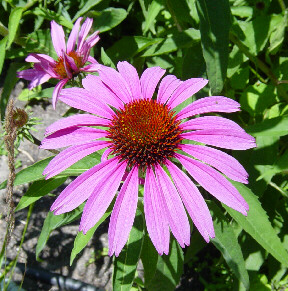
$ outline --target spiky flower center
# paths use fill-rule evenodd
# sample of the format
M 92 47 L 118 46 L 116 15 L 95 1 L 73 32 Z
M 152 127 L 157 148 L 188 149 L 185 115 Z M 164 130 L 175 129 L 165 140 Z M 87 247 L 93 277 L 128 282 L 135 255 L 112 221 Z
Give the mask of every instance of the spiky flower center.
M 75 75 L 79 72 L 74 72 L 72 68 L 66 63 L 66 68 L 65 66 L 63 57 L 59 57 L 57 61 L 56 62 L 55 69 L 56 73 L 62 77 L 63 78 L 67 78 L 67 70 L 68 70 L 74 75 Z M 67 54 L 67 55 L 73 59 L 78 69 L 82 67 L 83 65 L 83 57 L 76 52 L 74 51 L 72 51 Z
M 108 138 L 111 138 L 111 145 L 112 153 L 120 156 L 121 160 L 128 160 L 128 166 L 136 165 L 141 168 L 143 168 L 161 163 L 165 163 L 166 159 L 172 158 L 181 140 L 180 134 L 182 133 L 180 126 L 180 121 L 176 121 L 175 112 L 171 111 L 170 108 L 151 99 L 139 99 L 131 102 L 125 105 L 124 109 L 117 111 L 110 125 Z

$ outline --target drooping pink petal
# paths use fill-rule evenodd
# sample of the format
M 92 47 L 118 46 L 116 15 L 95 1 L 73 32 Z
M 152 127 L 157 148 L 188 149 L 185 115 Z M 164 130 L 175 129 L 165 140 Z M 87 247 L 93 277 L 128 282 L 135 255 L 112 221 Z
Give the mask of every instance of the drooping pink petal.
M 207 191 L 217 198 L 221 202 L 247 216 L 247 211 L 249 210 L 249 206 L 244 199 L 239 193 L 237 189 L 223 176 L 218 172 L 209 166 L 200 162 L 187 157 L 182 155 L 177 154 L 177 158 L 186 169 L 193 178 Z
M 50 135 L 43 140 L 41 145 L 40 148 L 49 149 L 54 149 L 75 145 L 94 140 L 104 137 L 107 135 L 107 131 L 96 128 L 84 127 L 79 127 L 73 126 L 75 127 L 66 128 L 58 131 Z
M 116 192 L 119 187 L 127 165 L 126 161 L 119 163 L 117 161 L 110 165 L 114 172 L 109 172 L 106 176 L 101 179 L 95 188 L 92 194 L 89 198 L 84 208 L 83 213 L 80 224 L 80 228 L 79 230 L 86 234 L 88 230 L 94 226 L 97 222 L 104 214 L 111 202 L 116 193 Z
M 64 65 L 68 64 L 67 65 L 67 72 L 68 71 L 72 70 L 71 71 L 75 73 L 79 72 L 79 70 L 76 64 L 74 59 L 66 54 L 63 55 L 64 61 Z M 71 79 L 73 77 L 72 73 L 71 75 Z M 70 70 L 68 70 L 69 67 Z
M 33 69 L 28 69 L 18 72 L 17 71 L 17 76 L 26 80 L 30 80 L 31 81 L 28 87 L 30 89 L 31 89 L 47 81 L 52 77 L 44 71 L 40 71 Z
M 68 81 L 68 79 L 62 79 L 64 80 L 60 80 L 55 87 L 53 91 L 52 98 L 52 104 L 54 109 L 56 108 L 56 104 L 58 100 L 59 94 L 62 89 L 66 84 Z
M 158 182 L 158 192 L 161 188 L 162 198 L 164 203 L 164 207 L 170 228 L 174 236 L 181 246 L 182 247 L 188 246 L 190 243 L 190 227 L 188 219 L 180 197 L 171 180 L 162 167 L 157 165 L 155 168 L 156 177 Z
M 91 94 L 86 90 L 81 88 L 68 88 L 63 90 L 62 89 L 59 99 L 70 106 L 105 118 L 110 119 L 114 114 L 113 110 L 106 104 L 102 102 L 99 98 L 97 98 Z
M 81 81 L 85 89 L 92 93 L 95 98 L 101 98 L 101 100 L 117 109 L 123 108 L 123 102 L 106 86 L 105 85 L 98 76 L 91 75 L 87 75 L 87 77 Z
M 134 100 L 141 99 L 142 95 L 141 90 L 139 77 L 136 69 L 132 65 L 125 61 L 123 62 L 118 62 L 117 67 L 118 70 L 127 83 L 130 89 L 132 96 L 131 95 L 133 101 Z
M 138 168 L 134 166 L 131 170 L 120 191 L 116 200 L 110 220 L 108 232 L 109 252 L 109 256 L 112 256 L 114 252 L 116 256 L 118 256 L 128 239 L 134 220 L 137 206 L 138 198 Z
M 210 239 L 210 237 L 214 239 L 215 235 L 212 218 L 210 214 L 209 210 L 205 201 L 197 188 L 188 176 L 175 165 L 167 159 L 167 165 L 166 163 L 168 169 L 184 204 L 195 225 L 207 243 Z
M 87 18 L 82 25 L 80 30 L 78 40 L 77 51 L 81 51 L 82 49 L 83 44 L 91 28 L 93 21 L 93 19 L 89 18 Z
M 93 192 L 97 184 L 108 174 L 115 171 L 114 170 L 116 167 L 118 159 L 117 158 L 113 158 L 103 163 L 101 163 L 93 167 L 79 176 L 62 191 L 51 207 L 50 211 L 54 211 L 56 215 L 71 211 L 77 207 L 85 201 Z
M 210 130 L 199 130 L 185 133 L 181 134 L 181 137 L 187 139 L 198 142 L 203 143 L 214 146 L 229 149 L 240 150 L 244 150 L 252 148 L 256 146 L 254 138 L 245 132 L 238 130 L 212 129 Z
M 181 125 L 181 129 L 184 130 L 190 130 L 209 129 L 213 129 L 234 130 L 238 130 L 244 132 L 244 131 L 237 123 L 226 118 L 215 116 L 205 116 L 203 117 L 198 117 L 187 121 L 182 124 Z
M 86 42 L 90 48 L 94 46 L 100 39 L 99 35 L 98 35 L 100 31 L 96 31 L 86 39 Z
M 43 58 L 41 54 L 37 54 L 31 53 L 30 55 L 36 59 L 38 59 L 39 62 L 34 64 L 34 70 L 35 68 L 38 72 L 40 70 L 44 71 L 52 77 L 52 78 L 61 79 L 59 75 L 57 74 L 56 73 L 54 69 L 55 63 L 55 61 L 51 62 L 46 59 L 48 58 Z
M 166 71 L 166 70 L 163 69 L 159 67 L 150 67 L 152 68 L 147 68 L 143 73 L 140 79 L 141 89 L 143 98 L 146 99 L 151 99 L 155 91 L 155 89 L 159 81 Z
M 91 57 L 93 56 L 88 56 L 88 62 L 91 62 L 93 64 L 98 64 L 98 63 L 95 58 Z M 97 70 L 98 70 L 98 69 L 97 68 Z
M 236 159 L 229 155 L 219 150 L 212 148 L 206 146 L 196 145 L 181 144 L 181 149 L 190 155 L 214 167 L 223 173 L 232 180 L 247 184 L 248 174 L 244 168 Z
M 74 50 L 75 46 L 77 40 L 80 27 L 80 24 L 83 18 L 81 17 L 77 19 L 77 20 L 73 26 L 72 30 L 69 36 L 67 43 L 67 53 L 68 53 Z
M 54 48 L 58 56 L 58 57 L 62 57 L 63 52 L 66 52 L 66 48 L 65 37 L 64 31 L 61 25 L 57 24 L 53 19 L 51 22 L 51 36 Z
M 101 157 L 101 162 L 103 162 L 107 160 L 108 160 L 108 156 L 110 155 L 112 151 L 111 148 L 107 148 L 109 149 L 106 149 L 103 153 Z
M 151 168 L 147 168 L 144 187 L 144 207 L 145 219 L 149 236 L 157 251 L 160 255 L 169 253 L 169 246 L 170 234 L 168 222 L 167 218 L 165 214 L 163 201 L 160 193 L 161 189 L 158 189 L 153 171 Z
M 160 103 L 165 104 L 177 87 L 181 84 L 182 84 L 182 81 L 178 79 L 173 75 L 166 75 L 162 80 L 160 84 L 158 93 L 157 97 L 157 101 Z
M 208 80 L 201 78 L 191 78 L 181 83 L 175 90 L 171 97 L 168 101 L 167 103 L 171 108 L 175 108 L 175 107 L 183 102 L 187 99 L 192 96 L 205 86 L 208 82 Z
M 195 101 L 194 102 L 183 109 L 177 114 L 179 119 L 182 119 L 200 114 L 214 112 L 224 112 L 228 113 L 235 112 L 240 110 L 240 104 L 237 102 L 229 98 L 220 96 L 210 96 L 212 97 L 207 97 L 199 99 Z
M 77 114 L 58 120 L 46 128 L 45 135 L 49 135 L 56 131 L 71 127 L 80 126 L 106 126 L 109 124 L 109 120 L 89 114 Z
M 132 101 L 132 94 L 129 88 L 127 83 L 120 73 L 113 69 L 105 66 L 101 66 L 99 70 L 98 70 L 100 78 L 101 78 L 102 82 L 106 84 L 106 86 L 118 96 L 124 103 L 128 103 Z
M 51 57 L 45 54 L 32 54 L 28 55 L 25 59 L 26 62 L 30 62 L 37 63 L 41 62 L 40 59 L 44 59 L 52 64 L 55 63 L 55 60 Z M 36 58 L 35 55 L 39 56 L 39 58 Z
M 53 158 L 43 172 L 43 175 L 47 175 L 45 179 L 48 179 L 60 173 L 71 166 L 72 165 L 86 156 L 90 154 L 106 147 L 109 145 L 106 141 L 95 141 L 90 143 L 86 143 L 81 145 L 72 146 L 62 151 L 54 158 Z
M 80 71 L 85 72 L 97 72 L 99 68 L 100 65 L 96 62 L 96 61 L 95 59 L 95 63 L 90 64 L 82 68 L 80 68 Z

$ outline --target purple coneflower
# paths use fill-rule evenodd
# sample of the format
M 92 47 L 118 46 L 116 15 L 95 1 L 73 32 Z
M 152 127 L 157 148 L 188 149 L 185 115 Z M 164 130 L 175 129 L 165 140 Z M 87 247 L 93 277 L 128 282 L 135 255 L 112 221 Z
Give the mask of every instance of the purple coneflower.
M 95 225 L 105 212 L 113 199 L 123 180 L 123 184 L 118 194 L 111 216 L 108 234 L 109 238 L 109 256 L 114 253 L 118 256 L 127 240 L 134 220 L 138 199 L 138 187 L 144 179 L 144 209 L 147 229 L 153 243 L 159 254 L 169 254 L 170 229 L 182 248 L 190 244 L 190 228 L 185 208 L 191 217 L 196 227 L 207 242 L 215 236 L 212 219 L 208 208 L 201 194 L 190 177 L 220 201 L 232 208 L 246 215 L 249 207 L 237 190 L 224 176 L 242 183 L 247 183 L 248 174 L 236 159 L 221 151 L 206 145 L 238 150 L 243 150 L 255 147 L 255 140 L 234 122 L 222 117 L 214 116 L 194 117 L 203 113 L 220 112 L 226 113 L 239 111 L 240 104 L 226 97 L 214 96 L 200 99 L 187 106 L 176 114 L 173 109 L 204 87 L 208 81 L 201 78 L 193 78 L 182 82 L 173 75 L 165 76 L 160 83 L 157 98 L 153 98 L 154 91 L 165 71 L 159 67 L 147 68 L 139 79 L 136 69 L 127 62 L 119 62 L 116 70 L 103 66 L 99 70 L 99 76 L 88 75 L 83 81 L 84 88 L 70 88 L 62 90 L 59 99 L 71 106 L 92 114 L 79 114 L 59 120 L 47 128 L 46 133 L 47 137 L 42 141 L 42 148 L 49 149 L 68 147 L 55 157 L 44 171 L 47 179 L 53 177 L 79 160 L 96 151 L 107 148 L 103 154 L 101 163 L 88 170 L 75 179 L 59 196 L 50 208 L 56 215 L 71 211 L 87 200 L 80 223 L 80 231 L 86 232 Z
M 91 49 L 99 40 L 99 31 L 94 32 L 93 34 L 86 39 L 87 36 L 92 26 L 93 20 L 88 17 L 80 28 L 80 23 L 83 17 L 80 17 L 75 23 L 69 37 L 66 45 L 64 32 L 62 26 L 58 25 L 55 21 L 51 21 L 51 36 L 54 48 L 58 56 L 58 60 L 55 60 L 49 56 L 44 54 L 39 54 L 31 53 L 26 59 L 26 61 L 34 63 L 34 68 L 25 70 L 18 72 L 18 77 L 31 81 L 28 88 L 31 89 L 47 81 L 51 78 L 54 78 L 60 80 L 53 91 L 52 102 L 54 108 L 55 108 L 58 97 L 60 91 L 67 82 L 81 72 L 92 72 L 97 71 L 98 65 L 97 61 L 89 55 Z M 91 64 L 84 66 L 89 61 Z M 77 43 L 77 48 L 75 49 L 76 41 Z

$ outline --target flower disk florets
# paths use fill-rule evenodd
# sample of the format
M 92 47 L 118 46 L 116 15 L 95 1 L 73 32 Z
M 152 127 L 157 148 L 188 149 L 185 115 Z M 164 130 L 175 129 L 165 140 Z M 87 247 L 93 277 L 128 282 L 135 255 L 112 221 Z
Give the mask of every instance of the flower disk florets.
M 108 138 L 111 139 L 113 154 L 119 155 L 122 160 L 128 160 L 128 166 L 136 165 L 141 168 L 150 167 L 157 164 L 165 163 L 165 160 L 173 157 L 181 141 L 180 135 L 182 131 L 180 127 L 180 121 L 176 121 L 175 111 L 171 111 L 169 107 L 150 99 L 139 99 L 131 102 L 125 105 L 124 109 L 117 111 L 110 126 Z

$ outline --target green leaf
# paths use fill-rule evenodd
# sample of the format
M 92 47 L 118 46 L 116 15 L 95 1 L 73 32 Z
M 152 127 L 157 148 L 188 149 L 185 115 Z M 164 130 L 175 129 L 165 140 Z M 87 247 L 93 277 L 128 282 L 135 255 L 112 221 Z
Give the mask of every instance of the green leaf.
M 17 32 L 24 8 L 22 7 L 17 7 L 12 10 L 10 15 L 9 18 L 8 29 L 9 31 L 8 36 L 7 49 L 9 49 L 15 38 Z
M 106 53 L 103 47 L 101 47 L 101 59 L 102 63 L 106 66 L 112 67 L 112 68 L 116 69 L 116 67 L 112 60 L 111 59 Z
M 256 196 L 252 192 L 252 191 L 242 184 L 236 182 L 232 182 L 249 205 L 249 211 L 247 217 L 223 204 L 222 205 L 244 230 L 249 234 L 268 252 L 277 260 L 285 266 L 288 267 L 288 254 L 276 233 L 271 224 L 266 213 L 262 207 Z
M 36 251 L 36 259 L 38 260 L 40 252 L 42 251 L 46 244 L 50 236 L 51 232 L 57 228 L 70 223 L 71 222 L 79 218 L 83 210 L 84 206 L 84 204 L 82 204 L 82 205 L 71 211 L 71 212 L 58 215 L 54 215 L 53 212 L 49 212 L 44 222 L 39 238 L 37 242 Z
M 154 278 L 145 286 L 148 290 L 159 291 L 165 290 L 166 291 L 174 291 L 176 286 L 179 282 L 183 271 L 183 262 L 184 258 L 182 249 L 173 237 L 170 246 L 169 254 L 160 256 L 158 254 L 158 259 Z
M 54 90 L 53 86 L 52 88 L 47 88 L 42 90 L 41 86 L 37 86 L 31 90 L 27 89 L 28 88 L 23 89 L 18 98 L 21 101 L 29 101 L 33 99 L 37 99 L 38 100 L 46 97 L 47 98 L 52 98 L 52 95 Z
M 144 270 L 144 278 L 145 286 L 148 286 L 151 280 L 154 278 L 157 266 L 157 263 L 159 255 L 158 254 L 147 233 L 144 237 L 144 239 L 141 254 L 141 260 L 143 264 Z
M 5 36 L 0 42 L 0 75 L 1 73 L 3 68 L 4 60 L 5 62 L 6 49 L 6 45 L 8 38 L 8 36 Z
M 247 127 L 246 130 L 249 134 L 251 134 L 256 137 L 259 136 L 273 136 L 277 137 L 284 136 L 288 134 L 287 127 L 288 129 L 288 116 L 286 115 L 284 116 L 276 117 L 271 119 L 267 119 L 260 123 L 253 125 Z
M 26 193 L 22 196 L 15 210 L 16 211 L 18 211 L 26 207 L 35 202 L 50 192 L 64 183 L 66 179 L 66 177 L 64 178 L 53 178 L 46 180 L 35 181 L 29 188 Z
M 135 274 L 141 251 L 143 240 L 143 233 L 144 225 L 143 216 L 141 212 L 137 210 L 133 226 L 130 233 L 127 243 L 117 258 L 116 256 L 114 261 L 113 284 L 113 290 L 130 291 L 135 277 Z
M 121 23 L 127 16 L 127 13 L 125 9 L 119 8 L 115 8 L 111 7 L 98 12 L 94 11 L 90 13 L 92 14 L 94 19 L 93 26 L 94 29 L 103 32 L 110 30 Z
M 174 33 L 166 38 L 165 40 L 161 42 L 159 41 L 144 52 L 141 56 L 146 57 L 154 56 L 159 55 L 170 53 L 179 49 L 180 48 L 187 48 L 191 47 L 196 44 L 199 43 L 200 39 L 200 34 L 198 30 L 193 29 L 189 29 L 184 31 Z
M 230 18 L 230 7 L 229 0 L 212 1 L 208 0 L 198 0 L 196 3 L 200 21 L 201 43 L 202 43 L 203 55 L 206 63 L 207 73 L 212 94 L 218 94 L 222 91 L 227 71 L 229 51 L 228 49 L 229 43 L 229 32 L 231 23 Z
M 163 0 L 153 0 L 149 6 L 147 13 L 145 16 L 145 25 L 143 33 L 145 34 L 151 27 L 152 34 L 156 34 L 155 29 L 153 23 L 155 20 L 160 11 L 164 8 L 163 4 Z
M 215 238 L 211 241 L 222 254 L 224 258 L 228 265 L 236 276 L 243 284 L 248 291 L 249 287 L 249 278 L 248 273 L 245 267 L 245 263 L 241 249 L 232 227 L 231 226 L 222 212 L 216 204 L 212 200 L 209 204 L 209 208 L 212 213 L 213 221 L 215 232 Z
M 70 29 L 74 28 L 73 27 L 73 23 L 66 18 L 62 15 L 46 8 L 41 7 L 36 7 L 33 12 L 35 15 L 40 16 L 50 21 L 54 20 L 55 21 L 62 26 L 64 26 Z M 50 33 L 50 30 L 49 31 Z
M 92 228 L 84 235 L 82 231 L 78 233 L 74 241 L 74 246 L 71 253 L 70 260 L 70 266 L 71 266 L 75 258 L 84 248 L 88 243 L 97 229 L 104 220 L 110 215 L 112 211 L 112 207 L 111 208 L 110 206 L 106 212 L 96 224 L 96 225 Z
M 95 6 L 101 2 L 103 1 L 101 0 L 88 0 L 83 7 L 83 8 L 80 9 L 76 14 L 73 19 L 73 22 L 79 18 L 79 17 L 83 15 L 87 12 L 89 11 Z

